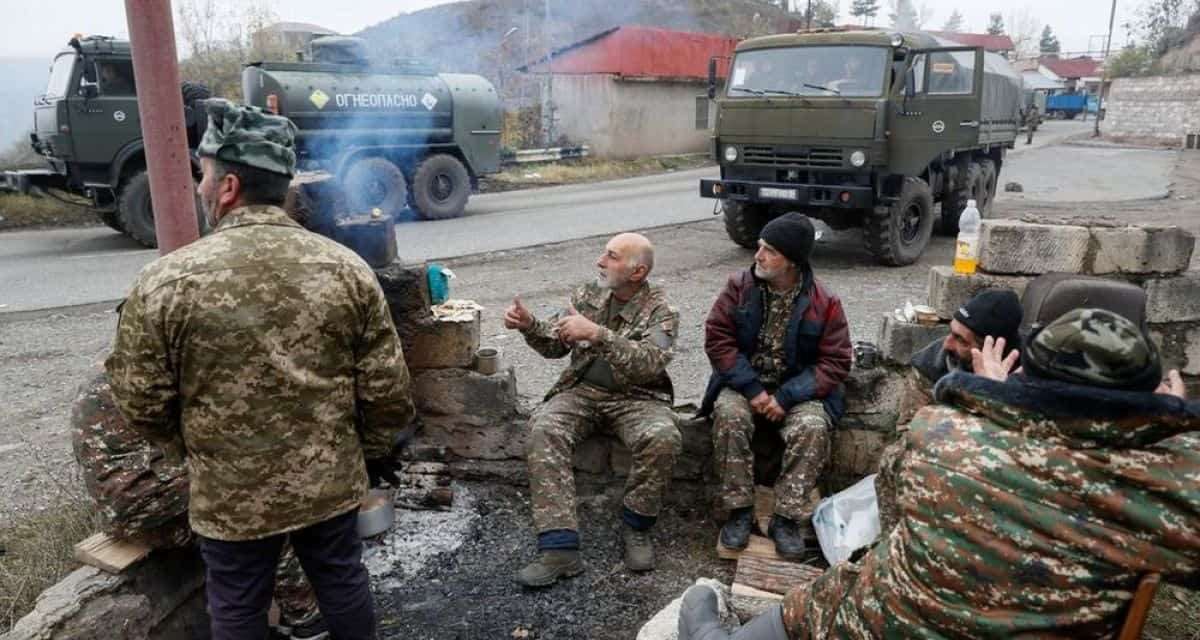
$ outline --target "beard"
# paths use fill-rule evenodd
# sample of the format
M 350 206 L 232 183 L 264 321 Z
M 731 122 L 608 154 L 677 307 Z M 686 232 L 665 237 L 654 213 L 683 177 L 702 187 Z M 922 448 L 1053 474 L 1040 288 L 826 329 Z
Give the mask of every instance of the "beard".
M 208 228 L 212 229 L 216 227 L 219 221 L 215 209 L 215 201 L 202 193 L 199 198 L 200 204 L 205 221 Z
M 605 289 L 616 289 L 624 284 L 624 279 L 618 275 L 610 271 L 608 272 L 602 272 L 597 275 L 596 282 L 599 287 Z

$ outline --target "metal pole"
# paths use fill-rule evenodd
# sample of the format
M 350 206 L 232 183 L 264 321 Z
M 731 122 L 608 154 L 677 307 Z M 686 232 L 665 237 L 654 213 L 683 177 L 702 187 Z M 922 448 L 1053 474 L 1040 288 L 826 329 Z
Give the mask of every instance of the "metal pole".
M 545 144 L 547 148 L 553 145 L 554 131 L 553 75 L 553 65 L 554 51 L 552 39 L 549 32 L 550 26 L 550 0 L 544 0 L 544 35 L 548 49 L 547 66 L 548 70 L 547 79 L 547 95 L 545 112 L 546 122 L 546 140 Z
M 195 195 L 187 144 L 170 0 L 125 0 L 126 17 L 129 31 L 137 93 L 138 107 L 154 211 L 156 234 L 160 255 L 164 255 L 199 238 L 195 205 Z
M 812 0 L 808 0 L 807 4 L 806 15 L 806 29 L 811 30 L 812 26 L 812 19 L 813 15 L 812 10 Z
M 1107 68 L 1102 76 L 1098 93 L 1097 108 L 1097 113 L 1094 119 L 1094 128 L 1093 137 L 1100 137 L 1100 118 L 1103 106 L 1103 96 L 1105 89 L 1105 77 L 1108 75 Z M 1104 59 L 1103 63 L 1107 66 L 1110 51 L 1115 14 L 1116 4 L 1116 0 L 1112 0 L 1109 25 L 1108 30 L 1108 36 L 1105 45 Z

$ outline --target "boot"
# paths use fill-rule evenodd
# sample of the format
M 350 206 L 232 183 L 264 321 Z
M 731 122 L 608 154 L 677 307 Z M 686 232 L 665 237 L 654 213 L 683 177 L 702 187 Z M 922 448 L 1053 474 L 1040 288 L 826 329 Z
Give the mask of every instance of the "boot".
M 330 637 L 330 631 L 327 624 L 321 615 L 317 613 L 304 622 L 293 624 L 290 634 L 291 640 L 324 640 Z
M 805 554 L 805 544 L 798 522 L 777 514 L 772 517 L 768 530 L 768 534 L 775 543 L 776 552 L 780 557 L 790 560 L 800 560 Z
M 720 542 L 723 547 L 735 550 L 745 549 L 748 545 L 753 523 L 753 507 L 747 507 L 732 510 L 728 520 L 722 528 L 720 534 Z
M 678 640 L 789 640 L 783 624 L 781 605 L 775 605 L 736 630 L 731 634 L 725 631 L 720 625 L 717 593 L 711 588 L 700 584 L 688 589 L 683 596 L 680 612 L 678 631 Z
M 579 575 L 584 570 L 579 551 L 575 549 L 560 550 L 554 549 L 540 551 L 538 559 L 532 562 L 519 571 L 515 577 L 515 581 L 527 587 L 540 587 L 549 586 L 561 578 Z
M 623 528 L 624 556 L 624 564 L 629 571 L 642 572 L 654 569 L 654 552 L 651 537 L 649 531 L 638 531 L 626 524 Z

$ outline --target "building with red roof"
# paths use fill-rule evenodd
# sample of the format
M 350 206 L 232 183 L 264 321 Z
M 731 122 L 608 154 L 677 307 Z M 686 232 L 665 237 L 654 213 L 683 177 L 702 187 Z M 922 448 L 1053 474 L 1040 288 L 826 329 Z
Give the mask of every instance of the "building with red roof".
M 1054 81 L 1062 82 L 1068 91 L 1083 90 L 1092 94 L 1098 93 L 1102 77 L 1102 61 L 1085 56 L 1066 59 L 1055 56 L 1043 56 L 1038 59 L 1038 72 Z
M 738 40 L 721 35 L 685 32 L 637 26 L 623 26 L 609 29 L 554 51 L 550 55 L 518 67 L 519 72 L 551 75 L 547 93 L 553 112 L 555 137 L 564 136 L 572 143 L 588 144 L 593 154 L 602 157 L 625 157 L 705 151 L 709 145 L 709 131 L 695 129 L 696 98 L 705 94 L 709 59 L 731 57 Z M 717 65 L 723 71 L 728 65 Z

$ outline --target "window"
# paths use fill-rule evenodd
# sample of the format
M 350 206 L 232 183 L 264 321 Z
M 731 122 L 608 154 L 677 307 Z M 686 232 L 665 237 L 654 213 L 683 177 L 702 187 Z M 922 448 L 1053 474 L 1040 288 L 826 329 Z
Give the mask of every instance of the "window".
M 776 96 L 830 97 L 875 97 L 882 94 L 889 61 L 889 50 L 883 47 L 865 46 L 803 46 L 744 51 L 738 54 L 733 62 L 727 93 L 731 97 Z
M 926 54 L 922 53 L 915 56 L 910 70 L 909 79 L 913 86 L 913 93 L 917 94 L 925 92 L 925 70 L 927 58 Z
M 62 54 L 56 58 L 52 66 L 45 94 L 45 98 L 56 98 L 66 96 L 71 89 L 70 85 L 76 60 L 76 54 Z
M 100 60 L 96 64 L 100 95 L 111 96 L 131 96 L 136 94 L 132 63 L 131 61 L 113 61 Z
M 929 94 L 934 95 L 954 95 L 971 94 L 973 90 L 975 58 L 974 51 L 958 51 L 946 52 L 930 52 L 929 63 Z

